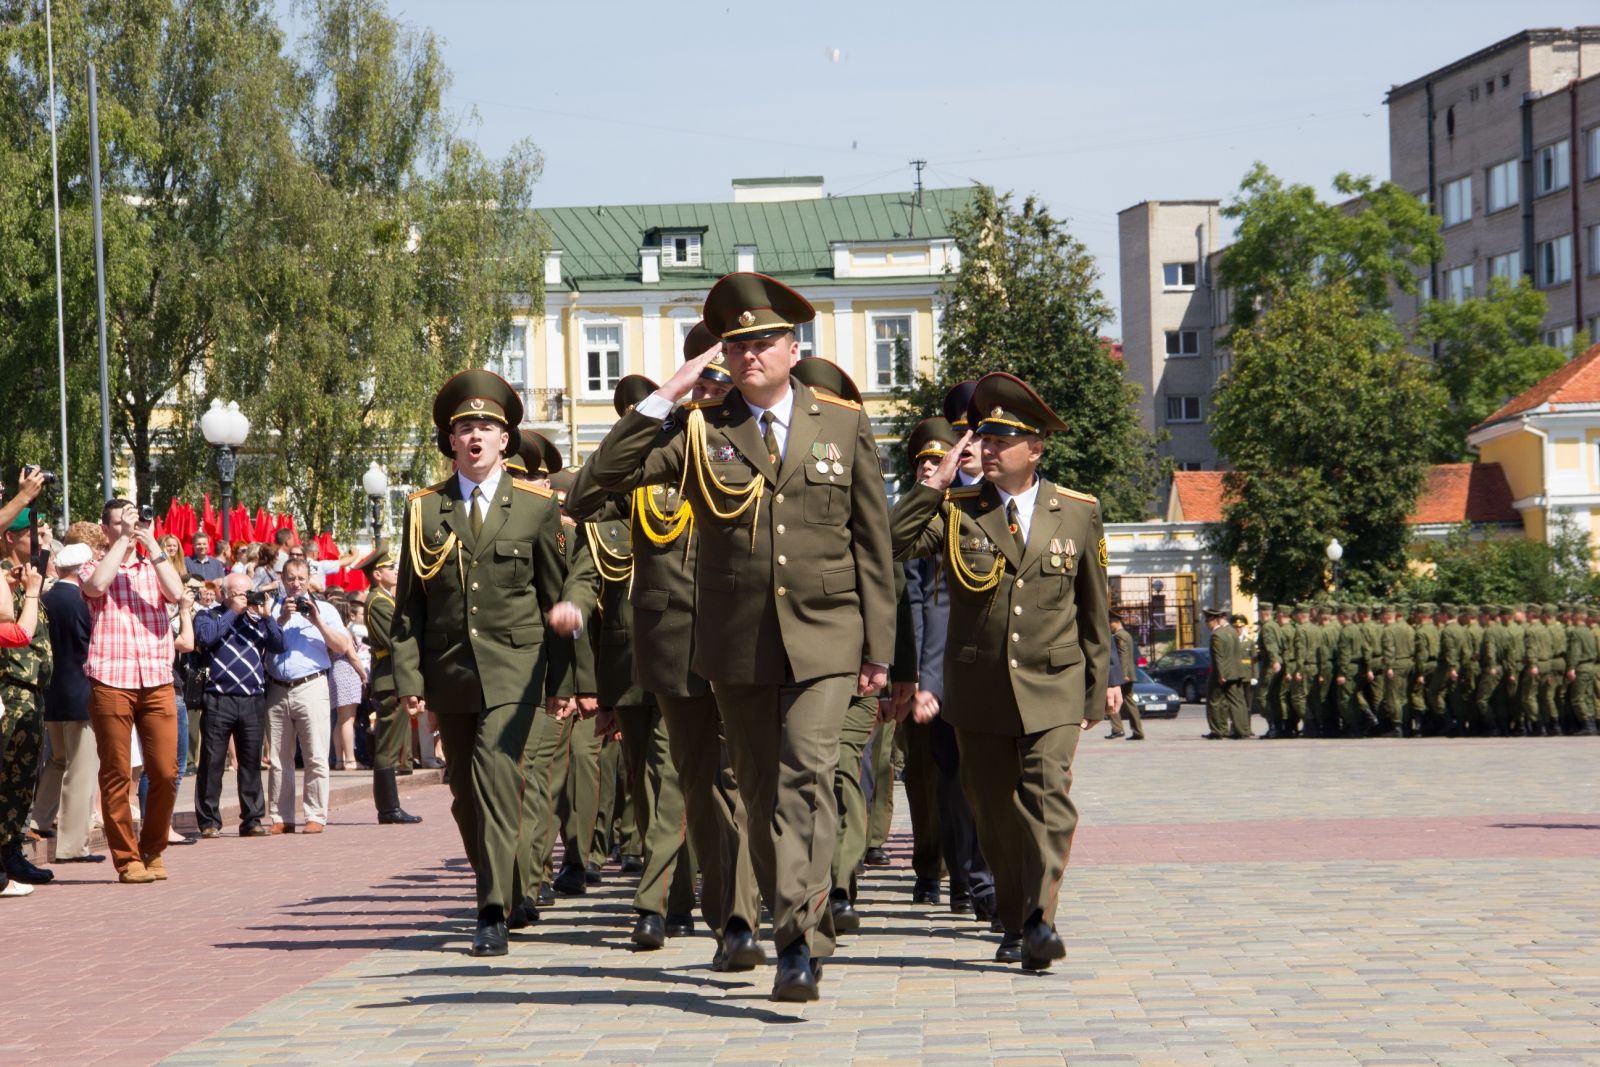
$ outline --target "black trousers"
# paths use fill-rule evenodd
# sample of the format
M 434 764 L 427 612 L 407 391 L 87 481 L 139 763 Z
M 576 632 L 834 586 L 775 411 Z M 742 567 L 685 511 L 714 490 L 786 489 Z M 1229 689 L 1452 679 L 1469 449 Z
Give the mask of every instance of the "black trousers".
M 993 874 L 979 846 L 973 813 L 961 786 L 959 776 L 961 757 L 954 729 L 943 717 L 936 717 L 929 722 L 929 743 L 936 771 L 935 795 L 939 814 L 940 832 L 946 868 L 949 874 L 951 897 L 969 896 L 975 898 L 992 897 L 995 891 Z
M 261 764 L 265 710 L 265 694 L 245 696 L 206 692 L 204 696 L 204 713 L 201 717 L 202 740 L 195 794 L 195 810 L 199 827 L 221 829 L 220 796 L 229 740 L 233 741 L 237 760 L 236 777 L 240 809 L 240 829 L 247 832 L 265 817 L 265 804 L 261 778 Z

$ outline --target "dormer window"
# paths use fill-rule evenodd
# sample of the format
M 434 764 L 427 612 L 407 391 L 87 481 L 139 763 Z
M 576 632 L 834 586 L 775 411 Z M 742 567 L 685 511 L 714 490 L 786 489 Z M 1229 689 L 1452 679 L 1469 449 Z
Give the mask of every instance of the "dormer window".
M 661 239 L 661 266 L 666 267 L 694 267 L 701 265 L 701 236 L 697 233 L 664 233 Z

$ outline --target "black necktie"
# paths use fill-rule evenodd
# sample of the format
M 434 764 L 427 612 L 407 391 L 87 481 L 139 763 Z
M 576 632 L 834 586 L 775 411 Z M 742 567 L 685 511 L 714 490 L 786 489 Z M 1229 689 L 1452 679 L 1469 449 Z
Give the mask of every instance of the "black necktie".
M 1007 501 L 1006 512 L 1009 528 L 1015 542 L 1019 561 L 1024 553 L 1026 540 L 1019 521 L 1019 514 L 1015 498 Z
M 481 534 L 484 520 L 478 503 L 483 499 L 481 487 L 474 487 L 469 503 L 470 511 L 470 526 L 475 539 Z
M 763 441 L 769 454 L 770 461 L 776 468 L 779 460 L 779 449 L 773 425 L 776 418 L 770 410 L 762 414 L 761 419 L 763 430 Z

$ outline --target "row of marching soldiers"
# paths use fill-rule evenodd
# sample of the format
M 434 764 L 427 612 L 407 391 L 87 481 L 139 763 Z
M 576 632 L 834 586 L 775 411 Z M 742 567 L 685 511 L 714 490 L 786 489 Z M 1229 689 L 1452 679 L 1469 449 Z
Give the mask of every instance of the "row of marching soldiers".
M 1262 604 L 1254 642 L 1241 641 L 1241 677 L 1252 687 L 1253 710 L 1268 721 L 1265 737 L 1460 736 L 1553 736 L 1596 733 L 1597 686 L 1600 682 L 1600 612 L 1576 603 L 1468 605 L 1442 604 Z M 1232 725 L 1216 715 L 1211 732 L 1228 736 Z
M 927 419 L 908 440 L 921 478 L 890 515 L 874 436 L 853 382 L 829 360 L 799 358 L 793 330 L 815 314 L 802 296 L 762 274 L 736 273 L 719 280 L 684 348 L 685 363 L 661 386 L 634 375 L 616 386 L 617 424 L 580 469 L 564 468 L 552 443 L 522 429 L 519 396 L 489 371 L 463 371 L 440 389 L 432 414 L 454 476 L 410 498 L 398 561 L 392 646 L 395 715 L 431 713 L 451 768 L 452 811 L 475 876 L 479 909 L 472 954 L 504 955 L 510 932 L 538 922 L 541 903 L 586 890 L 602 808 L 605 739 L 619 740 L 641 844 L 632 941 L 645 950 L 704 925 L 716 939 L 713 969 L 744 972 L 769 962 L 760 937 L 765 914 L 777 953 L 774 999 L 811 1001 L 836 939 L 860 928 L 856 878 L 866 847 L 860 755 L 876 721 L 904 721 L 914 832 L 915 901 L 937 904 L 942 867 L 949 872 L 952 906 L 1002 934 L 996 958 L 1040 971 L 1065 954 L 1053 918 L 1077 816 L 1068 794 L 1077 736 L 1105 714 L 1111 658 L 1099 503 L 1036 476 L 1044 435 L 1064 427 L 1027 385 L 1005 373 L 988 375 L 954 398 L 965 435 L 943 419 Z M 945 633 L 961 669 L 946 672 Z

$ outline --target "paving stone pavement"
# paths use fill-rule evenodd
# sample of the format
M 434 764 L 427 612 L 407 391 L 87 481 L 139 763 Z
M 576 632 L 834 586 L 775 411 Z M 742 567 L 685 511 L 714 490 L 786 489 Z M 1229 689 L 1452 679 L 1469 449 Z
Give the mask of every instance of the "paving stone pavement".
M 172 853 L 173 882 L 153 887 L 117 887 L 104 872 L 61 867 L 68 882 L 0 906 L 6 957 L 31 962 L 0 969 L 0 1063 L 381 1064 L 669 1063 L 766 1064 L 1321 1064 L 1600 1064 L 1600 739 L 1200 742 L 1203 720 L 1191 708 L 1176 720 L 1149 722 L 1146 743 L 1084 739 L 1074 777 L 1082 821 L 1058 916 L 1070 957 L 1043 976 L 992 963 L 994 935 L 942 909 L 911 906 L 903 803 L 890 846 L 896 867 L 869 870 L 863 882 L 864 927 L 827 966 L 821 1002 L 799 1007 L 768 1002 L 771 968 L 740 976 L 709 971 L 710 937 L 677 938 L 655 954 L 631 949 L 629 890 L 613 870 L 597 893 L 559 903 L 499 961 L 470 959 L 470 882 L 453 839 L 444 789 L 419 789 L 406 802 L 428 821 L 416 829 L 371 826 L 370 805 L 342 806 L 322 838 L 211 842 Z

